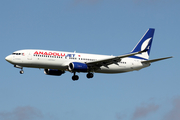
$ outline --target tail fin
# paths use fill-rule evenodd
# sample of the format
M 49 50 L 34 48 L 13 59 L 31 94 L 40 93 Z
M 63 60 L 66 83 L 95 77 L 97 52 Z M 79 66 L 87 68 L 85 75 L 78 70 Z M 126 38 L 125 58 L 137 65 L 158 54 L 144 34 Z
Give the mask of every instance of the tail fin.
M 148 60 L 149 58 L 151 47 L 154 33 L 155 29 L 151 28 L 150 27 L 147 31 L 135 47 L 131 52 L 132 53 L 145 50 L 146 48 L 147 50 L 148 51 L 140 54 L 138 54 L 134 56 L 131 56 L 134 58 Z

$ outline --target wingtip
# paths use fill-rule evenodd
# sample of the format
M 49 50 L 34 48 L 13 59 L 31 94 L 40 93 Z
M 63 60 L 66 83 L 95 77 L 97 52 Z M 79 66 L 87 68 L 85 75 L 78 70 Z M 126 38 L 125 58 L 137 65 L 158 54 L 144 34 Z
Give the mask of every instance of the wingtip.
M 171 57 L 166 57 L 169 58 L 173 58 L 175 56 L 169 56 Z

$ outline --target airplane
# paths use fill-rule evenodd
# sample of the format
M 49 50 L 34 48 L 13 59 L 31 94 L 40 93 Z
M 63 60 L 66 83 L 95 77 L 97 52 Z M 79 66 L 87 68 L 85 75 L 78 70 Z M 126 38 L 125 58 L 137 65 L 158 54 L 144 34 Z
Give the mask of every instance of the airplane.
M 33 49 L 29 49 L 19 50 L 14 52 L 10 55 L 9 55 L 4 59 L 8 62 L 14 65 L 14 67 L 19 68 L 21 69 L 20 74 L 24 74 L 23 67 L 37 68 L 44 69 L 44 73 L 47 75 L 51 75 L 60 76 L 66 72 L 67 71 L 74 73 L 71 80 L 75 81 L 79 79 L 79 76 L 75 74 L 80 72 L 87 73 L 87 78 L 93 78 L 95 72 L 96 73 L 107 73 L 111 74 L 116 73 L 121 73 L 133 71 L 137 71 L 143 68 L 149 67 L 152 63 L 158 61 L 168 59 L 173 57 L 167 57 L 149 60 L 149 57 L 155 29 L 153 28 L 149 28 L 144 35 L 137 44 L 132 51 L 126 54 L 118 56 L 100 55 L 94 54 L 90 54 L 71 52 L 57 51 L 47 50 Z

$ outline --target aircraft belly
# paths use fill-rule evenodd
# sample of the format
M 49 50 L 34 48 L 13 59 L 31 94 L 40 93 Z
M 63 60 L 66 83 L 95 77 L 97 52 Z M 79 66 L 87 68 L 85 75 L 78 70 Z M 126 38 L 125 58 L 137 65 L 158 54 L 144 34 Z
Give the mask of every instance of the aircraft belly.
M 123 65 L 119 64 L 120 65 L 112 64 L 114 65 L 110 65 L 106 67 L 104 66 L 103 66 L 98 70 L 94 72 L 101 73 L 121 73 L 128 72 L 136 70 L 139 70 L 145 67 L 146 67 L 148 66 L 144 66 L 141 64 L 137 64 L 133 65 L 129 64 L 124 64 L 126 65 L 122 64 Z
M 42 68 L 57 69 L 64 70 L 68 67 L 67 66 L 60 64 L 63 63 L 57 60 L 53 60 L 49 59 L 51 60 L 37 60 L 27 61 L 22 64 L 21 65 L 21 66 L 26 67 L 38 68 Z
M 106 67 L 104 66 L 101 67 L 100 70 L 95 71 L 95 72 L 102 73 L 121 73 L 129 71 L 129 67 L 128 69 L 125 65 L 110 65 Z

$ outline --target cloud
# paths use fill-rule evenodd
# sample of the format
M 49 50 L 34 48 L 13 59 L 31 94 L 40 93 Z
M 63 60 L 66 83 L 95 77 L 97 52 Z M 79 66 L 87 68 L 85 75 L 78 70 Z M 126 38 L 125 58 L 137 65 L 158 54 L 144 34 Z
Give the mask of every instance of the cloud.
M 165 115 L 163 119 L 164 120 L 180 120 L 180 96 L 176 98 L 175 98 L 172 103 L 173 105 L 173 106 L 172 110 Z
M 126 114 L 116 113 L 116 119 L 119 120 L 123 120 L 126 116 Z
M 154 112 L 158 110 L 159 109 L 159 105 L 151 104 L 147 105 L 142 105 L 139 107 L 137 107 L 133 115 L 133 119 L 132 117 L 133 120 L 145 117 L 149 115 L 149 114 Z
M 3 120 L 35 120 L 41 118 L 43 118 L 43 116 L 40 110 L 37 109 L 33 107 L 27 106 L 23 107 L 19 107 L 15 108 L 12 112 L 0 112 L 0 119 Z

